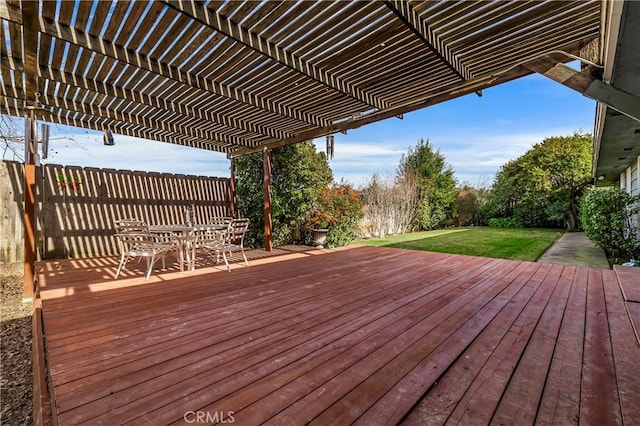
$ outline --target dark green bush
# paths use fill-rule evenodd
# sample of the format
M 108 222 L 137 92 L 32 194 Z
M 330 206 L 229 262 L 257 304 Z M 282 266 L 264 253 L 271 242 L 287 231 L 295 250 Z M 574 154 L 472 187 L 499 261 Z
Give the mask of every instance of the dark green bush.
M 490 218 L 488 224 L 489 227 L 500 228 L 522 228 L 523 224 L 518 219 L 512 218 Z
M 633 226 L 630 218 L 640 210 L 637 206 L 640 201 L 640 196 L 632 196 L 624 191 L 617 188 L 595 188 L 585 193 L 581 200 L 581 222 L 585 233 L 592 241 L 606 252 L 609 257 L 632 257 L 638 241 L 636 230 Z

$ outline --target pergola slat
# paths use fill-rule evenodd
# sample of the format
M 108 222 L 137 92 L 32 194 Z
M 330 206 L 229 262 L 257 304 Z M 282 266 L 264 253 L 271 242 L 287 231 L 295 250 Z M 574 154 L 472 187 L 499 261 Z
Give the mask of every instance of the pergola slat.
M 357 88 L 337 77 L 332 75 L 286 50 L 248 30 L 206 7 L 194 1 L 187 2 L 170 0 L 163 0 L 171 7 L 199 21 L 245 45 L 276 61 L 309 77 L 322 83 L 331 89 L 340 91 L 378 109 L 388 108 L 388 103 Z
M 532 72 L 518 65 L 557 48 L 573 54 L 599 34 L 600 2 L 506 1 L 433 2 L 420 0 L 379 2 L 193 1 L 167 0 L 160 2 L 34 0 L 40 13 L 35 31 L 39 45 L 36 72 L 39 78 L 36 89 L 62 105 L 83 105 L 80 112 L 65 111 L 60 117 L 79 123 L 106 123 L 104 116 L 130 117 L 132 124 L 119 129 L 140 129 L 140 123 L 155 126 L 164 135 L 167 129 L 189 128 L 187 133 L 217 140 L 223 145 L 204 145 L 185 134 L 185 144 L 235 154 L 263 146 L 272 147 L 355 127 L 468 93 L 469 86 L 480 90 L 502 80 L 505 69 L 517 69 L 512 78 Z M 21 9 L 25 2 L 0 0 L 0 15 L 5 42 L 0 55 L 4 65 L 0 73 L 6 96 L 19 97 L 24 91 Z M 15 109 L 5 99 L 3 111 L 14 113 Z
M 400 0 L 385 0 L 385 4 L 419 37 L 455 72 L 463 79 L 466 80 L 473 78 L 473 74 L 460 60 L 435 32 L 431 26 L 423 19 L 419 15 L 413 8 L 409 2 Z
M 40 30 L 44 33 L 65 41 L 79 45 L 122 62 L 127 63 L 188 85 L 256 107 L 278 114 L 287 116 L 316 125 L 326 125 L 327 121 L 303 111 L 296 111 L 278 102 L 258 97 L 201 77 L 192 73 L 181 70 L 173 66 L 130 50 L 118 45 L 45 18 L 40 21 Z
M 91 116 L 62 108 L 58 108 L 59 114 L 48 114 L 41 112 L 37 113 L 38 118 L 48 122 L 55 123 L 101 131 L 108 128 L 117 134 L 186 146 L 212 151 L 225 152 L 229 151 L 228 146 L 215 145 L 206 140 L 181 134 L 176 134 L 168 131 L 164 131 L 154 128 L 145 128 L 131 124 L 130 122 L 124 122 L 105 117 Z M 19 115 L 23 113 L 24 109 L 17 104 L 22 100 L 12 98 L 8 96 L 4 96 L 5 100 L 4 104 L 0 105 L 0 111 L 3 113 L 10 113 L 13 115 Z

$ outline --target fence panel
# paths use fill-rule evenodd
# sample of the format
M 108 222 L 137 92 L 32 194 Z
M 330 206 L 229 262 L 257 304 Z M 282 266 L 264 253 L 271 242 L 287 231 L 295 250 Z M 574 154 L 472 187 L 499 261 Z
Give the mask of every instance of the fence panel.
M 49 164 L 37 169 L 37 242 L 39 259 L 86 257 L 118 254 L 113 225 L 116 219 L 136 217 L 150 224 L 179 224 L 184 220 L 184 211 L 187 206 L 195 206 L 196 220 L 204 222 L 215 216 L 229 216 L 229 179 L 198 176 L 180 175 L 69 166 Z M 0 246 L 0 263 L 22 262 L 23 227 L 22 208 L 22 163 L 3 161 L 0 167 L 0 199 L 2 203 L 2 242 Z

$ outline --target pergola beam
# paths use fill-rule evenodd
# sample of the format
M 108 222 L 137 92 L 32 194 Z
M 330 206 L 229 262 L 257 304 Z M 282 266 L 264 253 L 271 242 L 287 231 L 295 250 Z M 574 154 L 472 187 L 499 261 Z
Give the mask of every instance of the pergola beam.
M 42 93 L 41 100 L 43 104 L 57 108 L 89 115 L 101 118 L 106 118 L 118 121 L 129 123 L 137 127 L 155 128 L 160 131 L 169 132 L 184 137 L 188 137 L 206 140 L 212 145 L 227 147 L 232 144 L 225 141 L 220 141 L 216 139 L 218 135 L 208 131 L 190 126 L 180 126 L 165 120 L 154 120 L 135 114 L 131 114 L 114 109 L 105 107 L 95 104 L 88 104 L 52 95 L 48 93 Z
M 63 124 L 70 126 L 102 131 L 107 128 L 118 134 L 145 139 L 217 152 L 229 152 L 230 148 L 226 146 L 215 145 L 207 140 L 182 134 L 177 134 L 167 131 L 158 130 L 155 126 L 152 128 L 144 128 L 140 126 L 136 126 L 128 122 L 117 121 L 112 118 L 93 116 L 79 112 L 58 107 L 59 115 L 52 112 L 46 113 L 43 110 L 36 112 L 37 118 L 47 122 Z M 0 97 L 0 109 L 0 113 L 5 113 L 16 116 L 24 113 L 25 109 L 7 101 L 12 100 L 20 102 L 23 100 L 4 95 Z M 71 115 L 80 115 L 84 118 L 70 117 L 64 113 L 71 113 Z M 88 119 L 83 117 L 91 117 Z
M 543 75 L 580 93 L 589 98 L 605 104 L 615 110 L 635 120 L 640 121 L 640 97 L 634 95 L 623 91 L 610 84 L 605 83 L 598 79 L 588 74 L 576 70 L 549 58 L 542 58 L 525 66 L 530 69 Z
M 473 74 L 459 59 L 434 31 L 431 27 L 406 0 L 385 0 L 384 2 L 391 11 L 413 32 L 453 71 L 463 80 L 469 80 L 474 78 Z
M 259 152 L 265 147 L 270 149 L 311 140 L 331 133 L 344 132 L 364 126 L 375 122 L 394 117 L 446 101 L 515 79 L 531 73 L 530 70 L 521 66 L 517 66 L 482 77 L 478 77 L 468 81 L 462 86 L 458 83 L 449 85 L 450 89 L 444 88 L 438 95 L 428 95 L 421 99 L 386 110 L 380 111 L 357 118 L 301 133 L 293 137 L 266 144 L 259 147 L 236 150 L 228 154 L 228 158 L 236 158 L 241 156 Z
M 115 59 L 119 61 L 177 82 L 220 96 L 280 115 L 318 126 L 328 125 L 328 121 L 316 116 L 287 106 L 283 104 L 242 91 L 202 77 L 196 74 L 186 71 L 100 38 L 76 29 L 46 17 L 40 16 L 40 31 L 55 38 L 65 41 Z
M 389 108 L 389 103 L 369 93 L 334 75 L 329 73 L 294 54 L 280 47 L 266 39 L 246 29 L 220 14 L 193 0 L 163 0 L 166 4 L 175 10 L 221 33 L 275 61 L 303 75 L 316 81 L 333 90 L 338 91 L 370 106 L 379 109 Z
M 78 77 L 72 74 L 48 67 L 40 67 L 39 76 L 44 80 L 48 80 L 54 83 L 60 83 L 72 87 L 76 87 L 87 91 L 81 96 L 75 96 L 81 99 L 87 95 L 91 97 L 98 93 L 119 100 L 123 100 L 144 107 L 151 107 L 156 113 L 173 114 L 175 118 L 183 120 L 196 120 L 206 125 L 219 123 L 214 120 L 217 116 L 205 110 L 198 109 L 137 92 L 93 80 Z M 257 145 L 252 140 L 205 130 L 200 130 L 207 133 L 206 138 L 226 144 L 241 146 L 253 146 Z M 12 94 L 16 89 L 5 84 L 3 90 L 5 94 Z M 130 119 L 137 121 L 150 120 L 145 117 L 136 115 Z M 58 97 L 58 102 L 76 102 L 70 99 Z M 173 122 L 162 121 L 160 125 L 164 127 L 171 126 Z M 93 105 L 89 105 L 83 110 L 93 109 Z M 42 102 L 54 106 L 58 103 Z M 19 96 L 19 93 L 13 93 L 13 96 Z M 113 114 L 119 114 L 116 110 Z
M 158 97 L 133 90 L 124 88 L 93 79 L 83 77 L 48 66 L 40 66 L 40 77 L 53 81 L 61 82 L 84 89 L 121 99 L 133 101 L 159 109 L 170 111 L 188 117 L 196 118 L 214 123 L 221 124 L 229 128 L 242 130 L 274 138 L 285 138 L 293 135 L 263 125 L 225 115 L 212 112 L 203 108 L 198 108 L 168 99 Z M 238 145 L 246 145 L 248 141 L 237 137 L 229 136 L 229 140 Z
M 272 209 L 271 186 L 271 164 L 270 151 L 266 147 L 262 149 L 263 155 L 263 175 L 264 197 L 264 225 L 265 247 L 265 251 L 272 251 L 273 246 L 272 237 Z
M 230 128 L 251 132 L 270 137 L 277 138 L 292 136 L 290 134 L 259 124 L 229 116 L 212 112 L 202 108 L 198 108 L 171 100 L 120 87 L 96 80 L 79 77 L 73 74 L 49 67 L 41 67 L 41 76 L 53 81 L 58 81 L 103 94 L 127 100 L 133 100 L 145 105 L 164 110 L 171 111 L 184 116 L 196 118 L 223 125 Z M 249 141 L 234 137 L 229 137 L 237 140 L 233 143 L 244 146 Z

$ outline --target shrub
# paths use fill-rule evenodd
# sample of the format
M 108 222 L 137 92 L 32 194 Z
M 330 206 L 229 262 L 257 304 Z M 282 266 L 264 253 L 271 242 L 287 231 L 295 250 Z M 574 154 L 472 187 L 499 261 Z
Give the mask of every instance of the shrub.
M 393 179 L 392 177 L 374 174 L 360 191 L 365 205 L 365 213 L 364 220 L 360 222 L 359 237 L 384 236 L 388 234 L 404 233 L 409 231 L 415 219 L 419 200 L 419 196 L 416 177 L 409 173 L 402 178 Z
M 272 177 L 271 195 L 272 199 L 272 241 L 275 246 L 289 244 L 294 241 L 300 241 L 300 231 L 303 226 L 309 211 L 316 201 L 318 196 L 334 178 L 324 152 L 316 152 L 315 146 L 309 142 L 275 148 L 271 153 Z M 259 247 L 264 245 L 264 216 L 263 153 L 255 153 L 234 159 L 237 183 L 238 210 L 241 216 L 250 219 L 251 226 L 245 238 L 245 247 Z
M 326 189 L 322 193 L 319 198 L 316 207 L 312 212 L 305 225 L 308 230 L 323 228 L 330 228 L 327 236 L 326 247 L 335 247 L 347 245 L 357 238 L 356 234 L 358 222 L 363 216 L 363 204 L 360 195 L 349 184 L 339 184 Z
M 523 224 L 519 220 L 515 218 L 490 218 L 488 224 L 489 227 L 500 228 L 522 228 Z
M 638 242 L 638 237 L 632 223 L 632 216 L 640 210 L 637 205 L 640 201 L 640 196 L 632 196 L 624 191 L 617 188 L 597 188 L 589 191 L 582 197 L 580 206 L 582 226 L 587 237 L 606 252 L 609 257 L 631 257 Z

